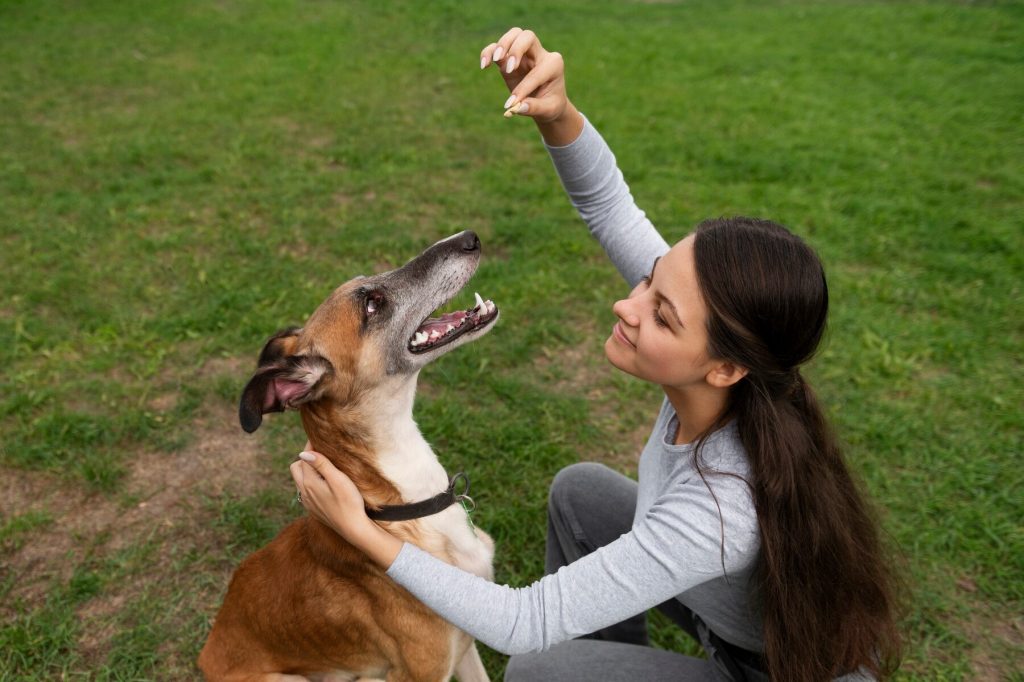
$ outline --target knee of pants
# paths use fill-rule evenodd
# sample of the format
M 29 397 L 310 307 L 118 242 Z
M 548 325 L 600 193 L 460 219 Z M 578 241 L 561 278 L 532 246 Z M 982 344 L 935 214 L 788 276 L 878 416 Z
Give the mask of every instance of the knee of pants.
M 594 462 L 578 462 L 565 467 L 558 472 L 552 481 L 549 491 L 548 506 L 549 512 L 557 512 L 561 509 L 574 506 L 574 499 L 581 495 L 594 491 L 593 480 L 607 473 L 611 473 L 610 469 L 602 464 Z

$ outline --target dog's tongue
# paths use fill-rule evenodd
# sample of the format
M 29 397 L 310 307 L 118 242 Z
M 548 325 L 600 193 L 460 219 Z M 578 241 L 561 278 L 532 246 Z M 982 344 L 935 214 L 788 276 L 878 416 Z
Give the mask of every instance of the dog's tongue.
M 448 313 L 436 318 L 430 318 L 424 324 L 419 327 L 417 331 L 424 332 L 429 336 L 435 331 L 440 334 L 444 335 L 450 326 L 458 327 L 467 316 L 465 311 L 460 310 Z

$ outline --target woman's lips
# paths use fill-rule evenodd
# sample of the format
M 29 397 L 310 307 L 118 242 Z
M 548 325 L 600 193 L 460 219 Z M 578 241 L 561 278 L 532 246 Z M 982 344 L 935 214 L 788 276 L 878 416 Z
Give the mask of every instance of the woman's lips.
M 625 334 L 621 327 L 621 322 L 617 322 L 613 328 L 613 337 L 621 343 L 632 349 L 636 348 L 635 344 L 631 342 Z

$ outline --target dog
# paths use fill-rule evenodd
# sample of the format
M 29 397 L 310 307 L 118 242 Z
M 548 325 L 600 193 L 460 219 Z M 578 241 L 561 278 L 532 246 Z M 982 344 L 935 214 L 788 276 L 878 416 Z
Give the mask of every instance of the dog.
M 419 371 L 428 363 L 490 331 L 500 314 L 494 304 L 476 294 L 476 306 L 432 318 L 428 316 L 455 296 L 474 274 L 481 256 L 480 240 L 467 230 L 432 245 L 399 269 L 369 277 L 358 277 L 340 286 L 319 306 L 303 327 L 280 331 L 265 343 L 255 372 L 240 396 L 239 418 L 244 431 L 255 432 L 266 413 L 298 408 L 311 448 L 323 454 L 359 487 L 369 512 L 395 510 L 431 498 L 455 486 L 418 429 L 412 411 Z M 449 680 L 453 672 L 461 682 L 488 681 L 474 641 L 424 606 L 361 553 L 320 522 L 307 515 L 286 526 L 276 538 L 238 565 L 197 663 L 208 680 L 350 680 L 385 677 L 390 682 Z M 470 523 L 465 507 L 455 504 L 415 520 L 381 522 L 391 533 L 449 563 L 492 581 L 493 540 Z

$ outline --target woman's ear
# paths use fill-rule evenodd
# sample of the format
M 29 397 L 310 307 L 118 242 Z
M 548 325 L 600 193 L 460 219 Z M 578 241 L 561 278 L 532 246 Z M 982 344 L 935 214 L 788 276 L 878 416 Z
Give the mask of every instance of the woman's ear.
M 735 384 L 748 374 L 748 369 L 731 362 L 725 361 L 721 361 L 716 363 L 708 373 L 705 378 L 708 384 L 718 388 L 727 388 Z

